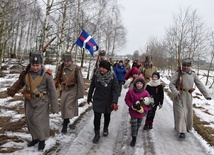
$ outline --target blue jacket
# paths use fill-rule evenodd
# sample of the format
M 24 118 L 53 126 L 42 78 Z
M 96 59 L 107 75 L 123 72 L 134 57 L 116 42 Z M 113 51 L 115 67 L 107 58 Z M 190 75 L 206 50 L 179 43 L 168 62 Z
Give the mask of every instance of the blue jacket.
M 121 65 L 117 65 L 114 71 L 114 72 L 117 77 L 118 81 L 125 81 L 124 77 L 126 73 L 126 69 L 124 65 L 120 66 Z

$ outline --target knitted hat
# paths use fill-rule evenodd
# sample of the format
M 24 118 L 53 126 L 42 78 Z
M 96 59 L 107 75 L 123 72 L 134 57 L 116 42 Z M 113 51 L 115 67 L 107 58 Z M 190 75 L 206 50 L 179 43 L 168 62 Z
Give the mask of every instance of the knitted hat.
M 135 79 L 133 84 L 134 84 L 135 87 L 136 85 L 136 83 L 140 82 L 144 85 L 142 86 L 145 86 L 145 82 L 143 78 L 139 77 Z
M 140 74 L 140 72 L 138 68 L 134 67 L 131 73 L 132 73 L 132 75 L 136 74 Z
M 101 60 L 99 64 L 99 67 L 102 67 L 108 70 L 109 72 L 111 68 L 110 69 L 111 65 L 107 60 Z
M 30 64 L 42 64 L 43 62 L 43 56 L 41 52 L 37 51 L 33 52 L 30 52 L 29 55 L 29 60 Z
M 152 77 L 155 75 L 158 77 L 159 80 L 160 76 L 159 72 L 153 72 Z

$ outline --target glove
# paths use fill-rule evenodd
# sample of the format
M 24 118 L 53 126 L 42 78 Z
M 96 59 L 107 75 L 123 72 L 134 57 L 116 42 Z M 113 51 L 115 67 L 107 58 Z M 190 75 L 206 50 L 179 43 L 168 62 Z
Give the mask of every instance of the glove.
M 87 102 L 90 106 L 90 103 L 93 101 L 87 100 L 87 101 Z
M 117 111 L 118 109 L 118 105 L 116 103 L 112 103 L 111 107 L 113 107 L 114 111 Z
M 162 107 L 162 104 L 159 104 L 159 109 L 163 108 Z
M 211 97 L 208 97 L 205 99 L 210 100 L 211 100 Z
M 181 99 L 180 91 L 176 96 L 177 99 Z
M 144 110 L 142 106 L 140 110 L 137 110 L 137 112 L 142 113 L 144 113 Z
M 141 109 L 140 102 L 138 101 L 132 105 L 132 108 L 135 110 L 140 110 Z

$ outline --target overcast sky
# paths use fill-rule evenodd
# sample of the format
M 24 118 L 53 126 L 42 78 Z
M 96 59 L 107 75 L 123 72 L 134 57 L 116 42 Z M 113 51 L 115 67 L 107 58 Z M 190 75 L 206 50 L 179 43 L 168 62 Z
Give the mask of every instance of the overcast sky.
M 205 23 L 206 26 L 210 27 L 214 27 L 214 0 L 119 0 L 119 3 L 123 6 L 122 13 L 123 22 L 127 30 L 127 42 L 126 47 L 118 54 L 133 54 L 134 51 L 139 49 L 145 51 L 147 43 L 150 38 L 154 38 L 161 39 L 165 34 L 165 29 L 169 27 L 169 25 L 173 23 L 173 15 L 178 13 L 180 8 L 184 8 L 191 7 L 191 9 L 197 9 L 198 14 Z

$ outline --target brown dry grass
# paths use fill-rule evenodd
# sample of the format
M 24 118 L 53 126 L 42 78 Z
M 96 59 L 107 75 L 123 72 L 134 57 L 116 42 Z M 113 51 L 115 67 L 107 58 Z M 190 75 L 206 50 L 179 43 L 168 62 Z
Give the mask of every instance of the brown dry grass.
M 197 134 L 200 134 L 203 139 L 207 141 L 207 143 L 211 145 L 212 146 L 214 146 L 214 129 L 210 127 L 207 126 L 211 124 L 209 122 L 203 121 L 196 115 L 194 111 L 193 112 L 193 125 L 194 129 L 199 133 Z M 211 114 L 202 107 L 200 106 L 196 107 L 195 103 L 194 105 L 193 103 L 193 107 L 196 108 L 202 109 L 203 112 L 203 109 L 205 113 L 212 115 L 213 114 Z M 167 89 L 165 89 L 165 90 L 170 98 L 172 99 L 172 93 Z M 199 96 L 193 96 L 196 98 L 200 98 L 201 94 L 196 94 Z
M 24 142 L 21 138 L 16 136 L 12 136 L 0 135 L 0 140 L 1 138 L 0 145 L 0 153 L 12 153 L 18 150 L 20 150 L 23 148 L 8 147 L 6 148 L 1 146 L 4 144 L 11 141 L 19 143 L 20 142 Z
M 193 125 L 195 129 L 203 138 L 203 139 L 207 141 L 207 143 L 211 145 L 212 146 L 214 146 L 214 129 L 210 127 L 207 126 L 211 124 L 208 122 L 203 121 L 194 113 L 193 115 L 194 119 L 194 123 Z
M 11 153 L 21 149 L 23 148 L 8 147 L 4 149 L 3 144 L 7 143 L 11 141 L 16 142 L 22 142 L 27 141 L 19 137 L 15 136 L 11 136 L 5 135 L 5 132 L 9 131 L 12 132 L 16 132 L 27 133 L 26 128 L 27 130 L 26 122 L 24 117 L 19 120 L 15 122 L 11 122 L 11 116 L 7 116 L 3 117 L 0 117 L 0 153 Z M 21 96 L 15 95 L 14 97 L 7 101 L 7 103 L 13 102 L 16 101 L 20 101 L 20 103 L 17 103 L 16 106 L 9 107 L 5 106 L 0 106 L 0 109 L 9 110 L 14 111 L 19 114 L 23 114 L 24 112 L 24 108 L 23 97 Z M 85 85 L 84 95 L 87 95 L 87 91 L 89 87 L 90 83 L 90 80 L 84 79 Z M 57 134 L 61 131 L 50 129 L 50 136 L 54 137 Z M 0 92 L 0 98 L 5 98 L 9 96 L 6 93 L 6 91 L 2 92 Z M 75 121 L 75 122 L 71 127 L 76 125 L 77 123 L 81 118 L 84 113 Z M 79 107 L 85 106 L 84 105 L 88 103 L 84 102 L 79 105 Z M 60 109 L 60 105 L 59 103 L 59 107 Z

